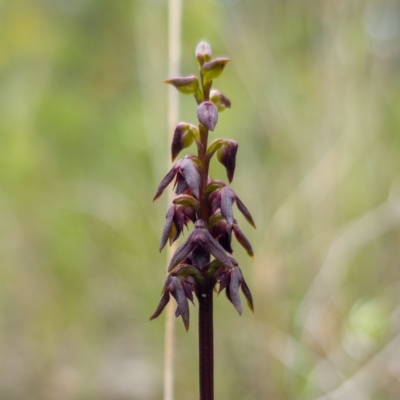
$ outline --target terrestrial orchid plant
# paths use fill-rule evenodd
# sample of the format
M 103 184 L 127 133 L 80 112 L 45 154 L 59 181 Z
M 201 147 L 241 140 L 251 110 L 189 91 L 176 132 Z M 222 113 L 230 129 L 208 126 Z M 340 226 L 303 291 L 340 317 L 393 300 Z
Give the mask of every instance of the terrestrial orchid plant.
M 199 304 L 199 346 L 200 400 L 213 400 L 213 291 L 221 292 L 225 290 L 226 296 L 241 315 L 242 311 L 239 289 L 243 292 L 249 307 L 253 312 L 253 303 L 252 296 L 237 262 L 232 256 L 232 234 L 250 257 L 254 257 L 252 246 L 241 230 L 233 214 L 233 203 L 254 228 L 255 226 L 251 214 L 233 190 L 223 181 L 212 179 L 209 175 L 209 165 L 212 158 L 216 153 L 218 161 L 225 167 L 228 180 L 230 184 L 234 175 L 238 145 L 235 140 L 218 138 L 208 144 L 208 134 L 216 129 L 218 114 L 231 106 L 230 101 L 220 92 L 212 89 L 213 80 L 220 76 L 228 62 L 229 58 L 219 58 L 211 59 L 211 46 L 205 42 L 201 42 L 196 49 L 196 55 L 199 65 L 199 80 L 196 76 L 180 77 L 168 79 L 164 82 L 173 85 L 179 92 L 194 96 L 197 106 L 198 127 L 182 121 L 176 127 L 170 149 L 173 162 L 181 151 L 195 143 L 198 155 L 190 154 L 177 161 L 159 185 L 154 200 L 158 199 L 169 184 L 174 180 L 176 197 L 168 209 L 159 247 L 160 252 L 167 243 L 172 244 L 192 221 L 194 228 L 183 243 L 178 247 L 169 263 L 168 272 L 160 303 L 150 319 L 154 319 L 160 315 L 172 296 L 177 302 L 176 317 L 181 316 L 187 331 L 189 327 L 189 299 L 193 304 L 194 292 Z

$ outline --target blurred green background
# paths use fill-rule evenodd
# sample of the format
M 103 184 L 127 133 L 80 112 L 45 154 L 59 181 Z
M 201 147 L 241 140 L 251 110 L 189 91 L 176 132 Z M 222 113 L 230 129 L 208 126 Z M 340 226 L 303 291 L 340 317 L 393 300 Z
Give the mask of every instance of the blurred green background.
M 232 58 L 216 86 L 232 100 L 233 108 L 222 113 L 214 137 L 232 137 L 240 143 L 235 178 L 231 185 L 252 213 L 258 229 L 254 231 L 239 214 L 237 220 L 255 248 L 256 260 L 251 260 L 237 244 L 235 253 L 254 296 L 255 314 L 246 309 L 240 318 L 223 294 L 215 301 L 216 399 L 247 400 L 398 400 L 400 394 L 400 6 L 397 1 L 205 0 L 184 2 L 182 29 L 182 75 L 196 72 L 194 49 L 202 38 L 212 44 L 214 55 Z M 0 13 L 0 400 L 160 400 L 162 395 L 164 317 L 148 322 L 158 302 L 165 275 L 166 253 L 157 250 L 167 205 L 165 197 L 153 204 L 152 197 L 167 168 L 167 87 L 161 83 L 167 76 L 167 1 L 160 0 L 1 0 Z M 176 321 L 176 400 L 197 399 L 197 308 L 191 307 L 191 328 L 187 334 L 180 319 Z M 196 107 L 191 97 L 181 97 L 181 119 L 196 124 Z M 223 167 L 216 163 L 212 170 L 214 178 L 225 179 Z

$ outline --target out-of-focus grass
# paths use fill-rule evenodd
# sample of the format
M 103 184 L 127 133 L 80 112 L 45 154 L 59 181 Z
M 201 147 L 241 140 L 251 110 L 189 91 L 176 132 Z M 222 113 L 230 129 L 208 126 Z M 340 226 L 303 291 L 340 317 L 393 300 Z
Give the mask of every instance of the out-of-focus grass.
M 235 179 L 231 185 L 252 212 L 258 228 L 254 232 L 239 215 L 239 224 L 254 245 L 257 260 L 248 259 L 237 245 L 235 253 L 255 297 L 255 316 L 246 311 L 240 319 L 222 294 L 216 301 L 215 315 L 216 367 L 216 399 L 398 399 L 400 395 L 400 307 L 399 236 L 400 214 L 400 145 L 399 6 L 393 1 L 315 2 L 310 1 L 216 1 L 185 2 L 183 18 L 183 75 L 195 72 L 194 48 L 201 38 L 211 42 L 215 55 L 229 56 L 232 60 L 215 85 L 232 100 L 233 108 L 221 114 L 215 136 L 232 138 L 240 142 Z M 163 320 L 147 321 L 157 304 L 164 277 L 165 258 L 156 251 L 166 208 L 165 202 L 150 202 L 159 180 L 164 176 L 167 154 L 166 89 L 161 83 L 167 72 L 167 9 L 164 1 L 20 1 L 0 2 L 0 325 L 0 397 L 6 399 L 160 399 L 162 386 Z M 197 398 L 197 308 L 193 308 L 189 334 L 177 320 L 176 399 Z M 196 122 L 194 102 L 188 96 L 181 99 L 181 119 Z M 225 176 L 221 165 L 211 167 L 216 178 Z

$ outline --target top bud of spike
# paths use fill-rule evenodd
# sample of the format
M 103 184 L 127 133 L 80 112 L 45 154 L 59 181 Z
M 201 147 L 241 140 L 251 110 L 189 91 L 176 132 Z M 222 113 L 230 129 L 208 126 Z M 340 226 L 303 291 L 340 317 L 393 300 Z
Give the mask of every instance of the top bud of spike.
M 198 45 L 195 53 L 198 60 L 200 64 L 202 64 L 211 60 L 212 51 L 211 47 L 207 42 L 203 41 L 201 41 Z

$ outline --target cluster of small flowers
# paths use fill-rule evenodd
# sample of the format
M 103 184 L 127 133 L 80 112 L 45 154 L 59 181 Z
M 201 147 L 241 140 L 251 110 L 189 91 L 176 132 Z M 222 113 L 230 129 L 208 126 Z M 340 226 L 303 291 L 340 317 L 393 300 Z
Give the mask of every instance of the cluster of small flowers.
M 187 330 L 189 326 L 189 309 L 188 300 L 193 301 L 193 294 L 198 295 L 198 287 L 205 278 L 213 281 L 213 287 L 219 285 L 218 293 L 225 289 L 226 295 L 241 315 L 242 310 L 239 292 L 240 287 L 251 310 L 253 310 L 252 296 L 236 260 L 229 255 L 233 253 L 231 245 L 233 233 L 238 242 L 243 246 L 249 256 L 254 257 L 251 245 L 239 227 L 233 215 L 232 207 L 234 203 L 249 223 L 255 227 L 252 217 L 245 206 L 233 190 L 222 181 L 214 180 L 208 175 L 208 165 L 215 152 L 219 161 L 225 167 L 230 184 L 234 175 L 238 143 L 229 139 L 217 139 L 207 146 L 208 131 L 214 131 L 218 120 L 218 113 L 231 106 L 230 101 L 217 90 L 211 90 L 212 81 L 220 75 L 229 59 L 225 58 L 217 58 L 211 61 L 211 48 L 206 42 L 201 42 L 196 49 L 196 56 L 200 66 L 200 83 L 196 76 L 174 78 L 164 81 L 173 86 L 182 93 L 194 95 L 197 105 L 198 127 L 191 124 L 182 122 L 178 124 L 175 130 L 171 147 L 172 161 L 184 149 L 196 143 L 198 151 L 197 156 L 191 154 L 177 161 L 159 185 L 154 200 L 160 197 L 167 186 L 175 179 L 175 192 L 177 196 L 168 210 L 159 248 L 160 252 L 168 242 L 173 244 L 190 222 L 194 222 L 194 228 L 185 241 L 178 247 L 169 264 L 167 277 L 162 293 L 162 298 L 155 312 L 150 319 L 158 318 L 170 299 L 171 294 L 177 302 L 176 316 L 181 316 Z M 215 258 L 210 263 L 210 255 Z

